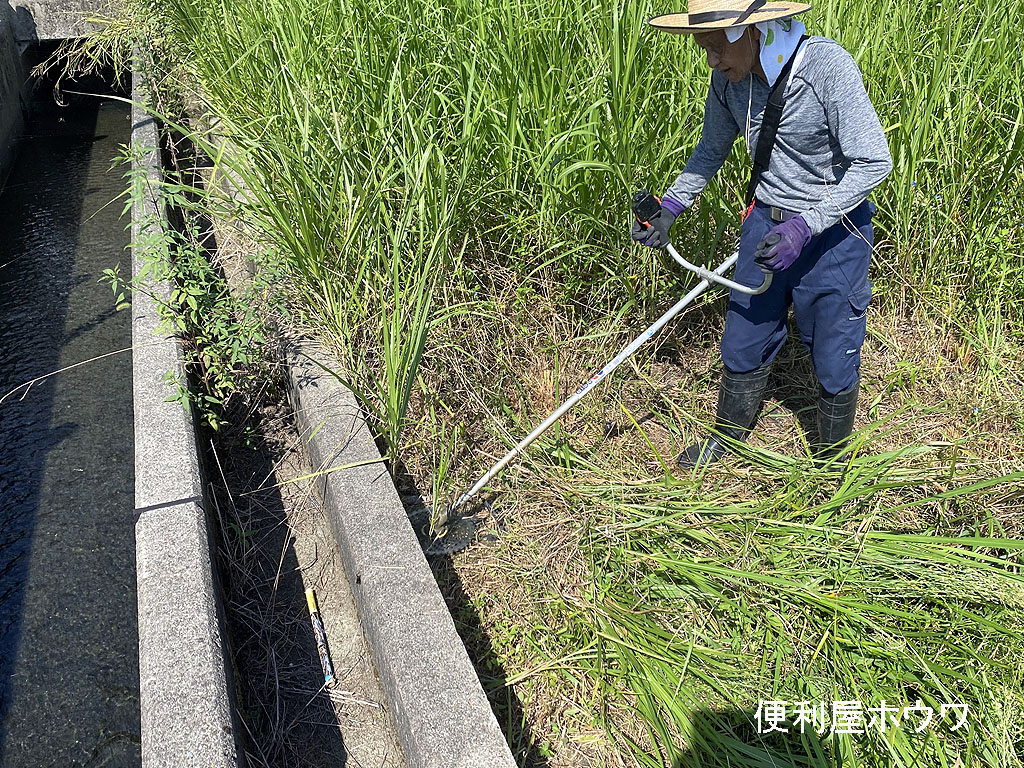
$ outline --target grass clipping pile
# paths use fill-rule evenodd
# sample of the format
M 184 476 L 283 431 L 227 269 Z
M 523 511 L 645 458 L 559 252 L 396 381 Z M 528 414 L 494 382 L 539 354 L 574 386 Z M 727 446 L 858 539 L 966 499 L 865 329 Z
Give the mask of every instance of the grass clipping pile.
M 722 300 L 710 297 L 555 427 L 491 486 L 480 543 L 461 555 L 434 562 L 444 591 L 507 735 L 524 764 L 551 766 L 776 765 L 1017 766 L 1024 754 L 1024 512 L 1024 474 L 1017 472 L 1024 443 L 1019 374 L 1010 372 L 994 384 L 962 366 L 957 347 L 924 326 L 893 317 L 874 318 L 865 353 L 856 458 L 844 476 L 822 474 L 806 455 L 815 406 L 811 362 L 794 338 L 785 351 L 748 451 L 695 474 L 676 469 L 672 460 L 713 414 L 719 362 L 709 353 L 720 331 Z M 423 361 L 423 384 L 411 407 L 423 417 L 409 433 L 405 465 L 417 487 L 444 489 L 438 502 L 450 501 L 590 375 L 592 365 L 614 354 L 625 335 L 575 325 L 555 308 L 515 312 L 506 307 L 472 329 L 451 326 Z M 822 708 L 823 719 L 797 721 L 796 706 Z M 770 701 L 790 707 L 769 733 Z M 453 428 L 447 443 L 434 432 L 440 411 Z M 459 393 L 463 406 L 453 408 L 454 397 L 422 393 Z M 929 708 L 933 718 L 918 731 Z

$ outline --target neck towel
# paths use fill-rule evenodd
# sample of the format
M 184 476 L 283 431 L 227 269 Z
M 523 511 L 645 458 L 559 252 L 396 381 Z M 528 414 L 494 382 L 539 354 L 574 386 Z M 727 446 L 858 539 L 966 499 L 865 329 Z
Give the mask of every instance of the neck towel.
M 775 84 L 785 64 L 795 52 L 802 36 L 807 32 L 803 23 L 791 17 L 761 22 L 755 25 L 761 34 L 760 45 L 760 61 L 770 87 Z M 748 26 L 725 28 L 726 37 L 730 43 L 736 42 L 742 35 Z

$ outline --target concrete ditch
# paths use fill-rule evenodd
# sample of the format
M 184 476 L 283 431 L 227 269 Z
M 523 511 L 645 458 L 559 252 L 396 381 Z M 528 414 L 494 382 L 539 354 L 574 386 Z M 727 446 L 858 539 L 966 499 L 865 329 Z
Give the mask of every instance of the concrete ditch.
M 161 330 L 156 300 L 169 294 L 170 286 L 165 282 L 151 286 L 152 296 L 137 291 L 132 302 L 132 355 L 136 484 L 134 507 L 137 579 L 142 765 L 151 768 L 190 766 L 233 768 L 239 764 L 230 674 L 227 666 L 214 570 L 194 424 L 191 415 L 177 403 L 168 402 L 167 371 L 182 372 L 178 340 Z M 13 147 L 23 132 L 25 121 L 25 89 L 30 87 L 22 55 L 27 45 L 41 39 L 58 39 L 82 31 L 43 23 L 44 9 L 61 11 L 49 19 L 79 17 L 64 5 L 46 2 L 5 7 L 0 13 L 0 188 L 5 180 L 14 156 Z M 157 125 L 138 105 L 131 111 L 131 144 L 151 151 L 135 167 L 155 183 L 160 178 Z M 149 197 L 132 207 L 132 238 L 139 241 L 145 221 L 166 219 L 155 198 Z M 141 77 L 134 75 L 132 98 L 138 104 L 145 100 Z M 133 275 L 142 265 L 141 254 L 132 253 Z
M 341 368 L 317 343 L 289 344 L 284 353 L 289 372 L 292 402 L 307 451 L 317 472 L 324 502 L 370 648 L 410 768 L 512 768 L 516 763 L 496 720 L 387 469 L 352 393 L 327 371 Z
M 172 289 L 166 281 L 134 293 L 132 305 L 133 393 L 135 421 L 135 510 L 142 760 L 144 768 L 191 766 L 230 768 L 242 764 L 229 661 L 195 420 L 178 402 L 168 402 L 167 373 L 183 374 L 179 340 L 161 329 L 157 305 Z M 290 375 L 309 454 L 318 465 L 352 461 L 353 454 L 372 463 L 344 473 L 332 472 L 321 484 L 334 533 L 408 765 L 420 768 L 484 768 L 515 765 L 386 469 L 350 394 L 295 349 Z M 32 39 L 55 39 L 83 32 L 77 28 L 56 26 L 50 21 L 77 17 L 59 3 L 21 3 L 0 16 L 0 176 L 4 178 L 12 144 L 23 129 L 24 111 L 20 95 L 26 77 L 19 48 Z M 146 101 L 144 77 L 133 75 L 131 145 L 144 150 L 135 167 L 156 184 L 162 177 L 157 124 L 139 105 Z M 147 222 L 167 220 L 158 200 L 151 195 L 132 206 L 132 240 L 141 242 Z M 143 255 L 132 253 L 133 277 L 143 268 Z M 320 430 L 315 427 L 330 409 L 337 411 Z
M 60 105 L 53 97 L 54 78 L 17 79 L 0 97 L 17 111 L 24 105 L 24 129 L 15 143 L 10 172 L 0 192 L 0 509 L 0 762 L 11 766 L 99 764 L 111 766 L 139 765 L 140 731 L 134 500 L 134 444 L 129 312 L 116 312 L 110 287 L 101 280 L 105 270 L 129 271 L 127 217 L 112 203 L 124 188 L 122 173 L 110 170 L 111 160 L 129 139 L 129 107 L 113 97 L 126 94 L 100 74 L 77 78 L 72 88 L 91 97 L 73 97 Z M 24 73 L 52 52 L 53 44 L 27 47 L 13 63 Z

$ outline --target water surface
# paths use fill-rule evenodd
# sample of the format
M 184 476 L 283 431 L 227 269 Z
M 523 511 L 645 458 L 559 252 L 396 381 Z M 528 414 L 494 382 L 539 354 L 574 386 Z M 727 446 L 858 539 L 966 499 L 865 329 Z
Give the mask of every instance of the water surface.
M 133 503 L 134 487 L 133 421 L 130 354 L 117 354 L 45 379 L 0 405 L 0 763 L 4 766 L 139 766 L 140 740 Z M 0 396 L 29 379 L 131 345 L 129 312 L 115 312 L 111 288 L 99 282 L 103 270 L 117 264 L 129 271 L 123 202 L 115 199 L 124 187 L 123 169 L 109 170 L 113 159 L 130 136 L 127 105 L 112 100 L 80 99 L 73 109 L 60 109 L 42 91 L 0 199 Z

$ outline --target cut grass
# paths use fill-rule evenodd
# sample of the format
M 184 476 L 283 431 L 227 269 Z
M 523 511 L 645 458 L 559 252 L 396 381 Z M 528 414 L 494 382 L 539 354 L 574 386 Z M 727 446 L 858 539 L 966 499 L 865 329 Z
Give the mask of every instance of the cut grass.
M 553 484 L 550 471 L 537 470 L 545 490 L 530 483 L 531 504 L 514 504 L 516 521 L 497 550 L 481 556 L 492 565 L 476 571 L 469 556 L 460 571 L 472 594 L 513 591 L 502 600 L 485 598 L 488 629 L 502 642 L 502 658 L 524 672 L 515 683 L 526 699 L 557 700 L 589 679 L 589 707 L 639 765 L 957 765 L 1019 765 L 1024 709 L 1024 578 L 1021 574 L 1024 540 L 1008 538 L 1001 518 L 1022 506 L 1024 475 L 992 478 L 967 467 L 939 470 L 934 450 L 877 455 L 858 460 L 842 481 L 811 471 L 809 462 L 750 452 L 759 465 L 752 477 L 734 477 L 727 466 L 697 479 L 668 477 L 608 456 L 596 468 L 566 472 Z M 769 737 L 758 733 L 754 724 L 760 701 L 862 701 L 865 715 L 882 700 L 902 709 L 920 700 L 940 712 L 942 704 L 967 704 L 970 729 L 951 733 L 955 721 L 916 733 L 917 722 L 890 729 L 884 739 L 876 727 L 863 735 Z
M 1018 745 L 1024 646 L 1024 578 L 1019 574 L 1024 541 L 985 536 L 990 519 L 945 521 L 913 533 L 891 533 L 895 516 L 907 504 L 947 507 L 931 498 L 903 500 L 934 479 L 927 470 L 898 475 L 893 456 L 877 456 L 855 466 L 833 492 L 814 473 L 775 475 L 780 491 L 759 503 L 711 505 L 694 499 L 692 483 L 578 486 L 591 520 L 591 533 L 583 546 L 595 562 L 595 591 L 588 610 L 598 637 L 593 672 L 608 685 L 632 691 L 648 728 L 648 741 L 634 747 L 640 763 L 653 745 L 668 763 L 769 765 L 782 758 L 818 765 L 824 755 L 851 765 L 935 765 L 958 754 L 965 764 L 999 765 Z M 760 701 L 814 702 L 861 701 L 866 711 L 885 699 L 901 708 L 922 700 L 938 712 L 942 704 L 966 703 L 973 717 L 965 738 L 939 728 L 917 736 L 905 724 L 883 736 L 876 727 L 859 736 L 783 741 L 758 738 L 752 719 Z M 613 500 L 603 515 L 595 499 Z M 962 493 L 959 489 L 944 496 L 947 503 Z
M 615 764 L 617 749 L 606 742 L 582 744 L 581 709 L 606 724 L 613 742 L 640 765 L 834 765 L 918 765 L 1019 765 L 1022 681 L 1021 541 L 1024 537 L 1024 480 L 1018 471 L 1023 433 L 1005 414 L 1007 390 L 988 396 L 985 384 L 948 359 L 957 348 L 936 343 L 929 328 L 891 317 L 876 319 L 877 338 L 865 347 L 865 393 L 858 425 L 881 417 L 844 482 L 814 471 L 799 442 L 800 428 L 789 410 L 814 401 L 805 352 L 791 345 L 750 451 L 693 479 L 666 474 L 663 467 L 703 426 L 691 417 L 680 426 L 675 417 L 713 412 L 715 363 L 697 341 L 716 332 L 700 328 L 698 308 L 625 376 L 585 403 L 504 478 L 492 512 L 501 542 L 495 550 L 468 554 L 455 568 L 481 610 L 483 624 L 540 737 L 555 742 L 553 765 Z M 550 316 L 494 318 L 489 325 L 531 328 L 536 350 L 549 344 L 514 387 L 502 382 L 512 412 L 493 419 L 494 432 L 469 439 L 486 458 L 454 463 L 464 485 L 587 376 L 587 366 L 621 341 L 558 326 L 557 309 Z M 948 732 L 853 736 L 786 741 L 757 735 L 751 724 L 760 699 L 809 700 L 813 686 L 815 702 L 858 699 L 867 707 L 899 704 L 968 702 L 976 732 L 963 739 Z M 486 351 L 496 346 L 485 335 L 472 351 L 475 366 L 504 368 Z M 429 360 L 424 374 L 443 389 L 451 367 Z M 900 347 L 916 351 L 913 366 L 900 366 Z M 618 434 L 606 440 L 602 428 L 615 418 Z M 473 404 L 455 417 L 474 424 Z

